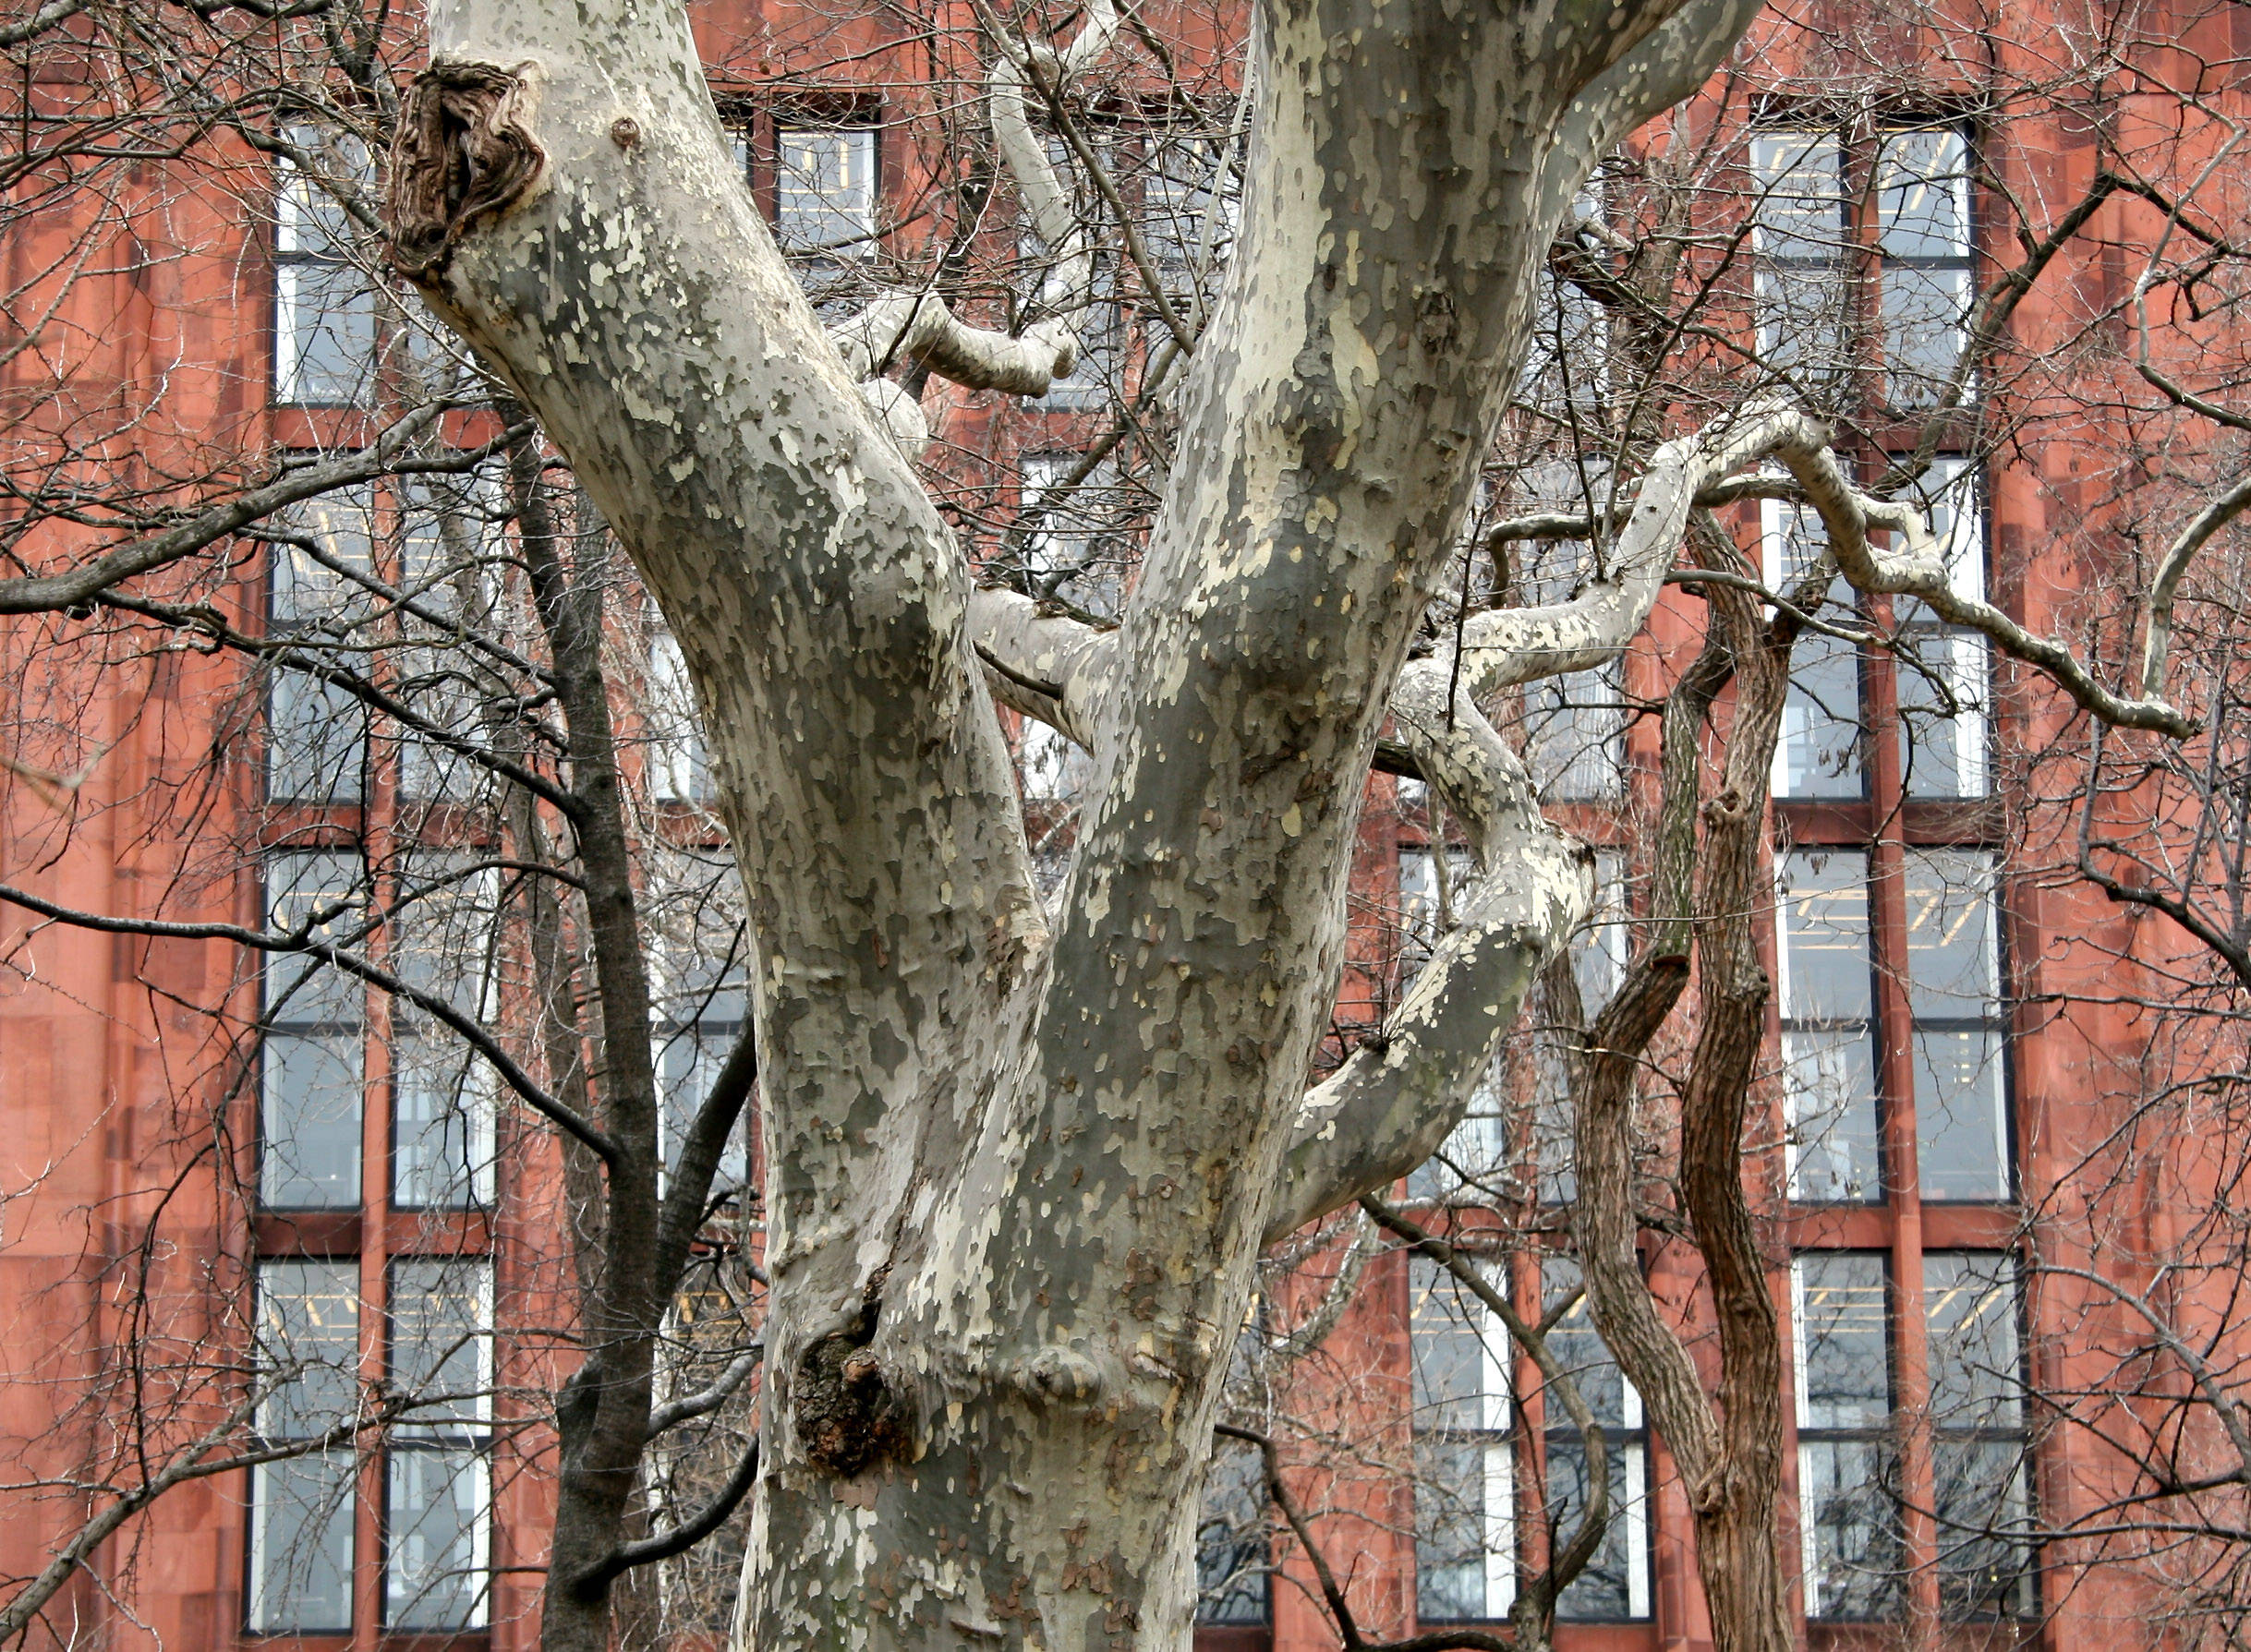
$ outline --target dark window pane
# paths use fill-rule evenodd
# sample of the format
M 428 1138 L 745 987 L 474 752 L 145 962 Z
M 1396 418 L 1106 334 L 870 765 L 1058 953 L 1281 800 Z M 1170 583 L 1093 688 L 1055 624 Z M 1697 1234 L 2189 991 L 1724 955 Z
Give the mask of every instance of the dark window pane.
M 1201 1623 L 1260 1623 L 1269 1618 L 1269 1575 L 1271 1561 L 1267 1524 L 1267 1499 L 1263 1457 L 1257 1447 L 1242 1441 L 1216 1441 L 1204 1482 L 1197 1540 L 1198 1606 L 1195 1620 Z
M 356 1477 L 353 1453 L 345 1451 L 267 1464 L 253 1470 L 250 1529 L 250 1586 L 247 1618 L 254 1633 L 348 1633 L 352 1624 L 353 1520 Z
M 463 1044 L 442 1038 L 397 1040 L 393 1047 L 393 1200 L 403 1209 L 463 1209 L 490 1200 L 494 1129 L 490 1086 L 476 1057 Z
M 268 1032 L 262 1045 L 260 1200 L 268 1208 L 286 1209 L 356 1207 L 360 1198 L 359 1165 L 364 1052 L 359 1033 L 301 1034 Z
M 2025 1446 L 2020 1441 L 1955 1440 L 1941 1433 L 1933 1447 L 1942 1610 L 1952 1620 L 2030 1616 L 2033 1610 L 2034 1562 Z
M 1807 1591 L 1808 1615 L 1816 1619 L 1884 1621 L 1900 1617 L 1905 1598 L 1897 1494 L 1896 1454 L 1887 1441 L 1808 1440 L 1800 1447 L 1801 1518 L 1811 1537 Z
M 1930 1341 L 1930 1405 L 1933 1425 L 1942 1429 L 2021 1429 L 2025 1423 L 2022 1400 L 2023 1365 L 2015 1260 L 2004 1253 L 1930 1252 L 1924 1257 L 1924 1277 Z
M 1864 1022 L 1872 1004 L 1866 855 L 1855 850 L 1792 852 L 1785 862 L 1783 903 L 1784 1014 L 1796 1025 Z
M 262 1378 L 272 1384 L 257 1422 L 261 1436 L 278 1441 L 321 1436 L 355 1415 L 359 1386 L 357 1262 L 351 1260 L 260 1261 L 258 1272 L 258 1362 Z
M 1798 1258 L 1798 1339 L 1802 1354 L 1801 1427 L 1810 1430 L 1883 1428 L 1891 1414 L 1886 1269 L 1882 1255 L 1864 1252 L 1809 1253 Z
M 490 1266 L 480 1260 L 429 1260 L 393 1263 L 391 1281 L 389 1372 L 394 1387 L 431 1401 L 413 1411 L 413 1432 L 459 1434 L 463 1424 L 475 1424 L 490 1415 L 489 1340 Z
M 1614 1435 L 1642 1427 L 1640 1404 L 1596 1329 L 1587 1297 L 1582 1294 L 1547 1333 L 1548 1351 L 1600 1425 Z M 1543 1260 L 1543 1317 L 1579 1283 L 1579 1269 L 1569 1259 L 1550 1256 Z M 1546 1407 L 1546 1425 L 1551 1430 L 1570 1426 L 1561 1398 L 1550 1393 Z
M 356 804 L 366 796 L 363 758 L 369 721 L 362 705 L 346 689 L 285 665 L 275 666 L 269 686 L 267 789 L 273 801 Z
M 1957 269 L 1934 270 L 1913 266 L 1891 265 L 1884 270 L 1879 307 L 1889 398 L 1895 406 L 1923 406 L 1934 403 L 1952 380 L 1963 345 L 1963 325 L 1970 296 L 1968 271 Z
M 1924 1199 L 1934 1200 L 2001 1200 L 2009 1195 L 2002 1036 L 1994 1028 L 1942 1029 L 1918 1026 L 1914 1038 L 1920 1187 Z
M 1646 1520 L 1641 1446 L 1613 1437 L 1606 1441 L 1609 1507 L 1603 1541 L 1578 1577 L 1564 1590 L 1557 1603 L 1557 1618 L 1567 1622 L 1620 1622 L 1648 1616 Z M 1575 1530 L 1589 1496 L 1589 1464 L 1581 1437 L 1550 1432 L 1547 1443 L 1547 1519 L 1563 1541 Z
M 442 1448 L 420 1444 L 393 1444 L 390 1453 L 388 1485 L 385 1622 L 393 1628 L 437 1630 L 477 1628 L 484 1624 L 487 1606 L 486 1463 L 472 1447 Z
M 1506 1541 L 1506 1447 L 1422 1435 L 1414 1443 L 1418 1617 L 1425 1622 L 1481 1621 L 1507 1610 L 1503 1591 L 1487 1587 L 1496 1574 L 1512 1565 Z

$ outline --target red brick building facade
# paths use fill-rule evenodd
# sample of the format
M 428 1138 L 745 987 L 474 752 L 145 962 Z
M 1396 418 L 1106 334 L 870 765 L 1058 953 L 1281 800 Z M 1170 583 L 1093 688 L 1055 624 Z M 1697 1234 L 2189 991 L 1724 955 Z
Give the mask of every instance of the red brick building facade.
M 1921 645 L 1914 669 L 1844 633 L 1804 644 L 1773 780 L 1773 1047 L 1746 1146 L 1793 1358 L 1788 1530 L 1808 1646 L 2158 1646 L 2235 1620 L 2182 1579 L 2215 1575 L 2196 1534 L 2063 1541 L 2062 1531 L 2136 1525 L 2149 1441 L 2198 1474 L 2217 1420 L 2168 1423 L 2179 1374 L 2123 1387 L 2151 1332 L 2094 1274 L 2138 1292 L 2204 1239 L 2233 1160 L 2148 1106 L 2185 1073 L 2228 1071 L 2236 1034 L 2166 1019 L 2203 949 L 2071 874 L 2081 802 L 2058 777 L 2087 742 L 2059 695 L 1906 603 L 1861 609 L 1843 592 L 1834 613 Z M 104 936 L 0 910 L 0 1106 L 13 1147 L 0 1172 L 0 1431 L 12 1442 L 0 1574 L 28 1578 L 100 1508 L 121 1405 L 212 1425 L 262 1335 L 308 1356 L 259 1405 L 259 1438 L 288 1444 L 391 1383 L 436 1383 L 466 1396 L 381 1434 L 175 1486 L 109 1537 L 43 1617 L 55 1645 L 532 1646 L 552 1449 L 539 1398 L 571 1364 L 563 1222 L 569 1176 L 552 1140 L 492 1098 L 434 1024 L 370 990 L 211 936 Z M 2104 14 L 2112 33 L 2031 0 L 2009 16 L 1767 17 L 1732 70 L 1592 188 L 1646 204 L 1667 163 L 1690 230 L 1681 282 L 1714 294 L 1670 346 L 1684 405 L 1731 393 L 1748 362 L 1816 388 L 1864 478 L 1928 503 L 1959 587 L 1993 596 L 2030 630 L 2113 650 L 2143 547 L 2197 483 L 2136 387 L 2136 280 L 2166 242 L 2170 190 L 2193 225 L 2242 223 L 2222 124 L 2245 114 L 2235 16 Z M 74 610 L 0 619 L 12 766 L 0 775 L 0 880 L 67 908 L 206 925 L 336 922 L 409 886 L 443 891 L 381 940 L 382 956 L 477 1019 L 508 1019 L 500 874 L 448 873 L 487 841 L 445 754 L 322 683 Z M 367 230 L 273 157 L 222 138 L 196 168 L 151 158 L 101 199 L 64 193 L 8 226 L 9 288 L 54 297 L 38 346 L 8 360 L 18 443 L 147 489 L 268 448 L 342 453 L 442 380 L 442 356 L 356 255 Z M 1436 1270 L 1392 1251 L 1358 1258 L 1354 1300 L 1319 1347 L 1274 1379 L 1293 1481 L 1369 1637 L 1495 1621 L 1587 1472 L 1529 1360 Z M 708 3 L 697 24 L 748 180 L 825 307 L 948 258 L 964 286 L 1038 259 L 1002 208 L 973 236 L 974 17 Z M 1150 472 L 1132 440 L 1167 340 L 1130 259 L 1114 255 L 1082 323 L 1085 365 L 1034 404 L 930 390 L 935 486 L 979 556 L 1061 575 L 1047 590 L 1098 616 L 1120 600 Z M 1147 44 L 1089 110 L 1150 267 L 1185 308 L 1223 290 L 1240 17 L 1146 12 Z M 1582 996 L 1605 992 L 1627 954 L 1655 774 L 1655 705 L 1699 644 L 1700 607 L 1676 591 L 1618 669 L 1542 687 L 1515 714 L 1555 813 L 1601 849 L 1605 910 L 1576 955 Z M 250 637 L 309 635 L 369 595 L 355 568 L 402 588 L 465 520 L 505 541 L 472 468 L 339 485 L 175 590 Z M 1708 1645 L 1685 1487 L 1579 1308 L 1555 1330 L 1610 1433 L 1616 1515 L 1597 1561 L 1565 1597 L 1557 1644 L 1574 1652 Z M 1444 1159 L 1400 1191 L 1495 1239 L 1489 1266 L 1520 1304 L 1567 1293 L 1567 1156 L 1542 1036 L 1529 1026 Z M 1422 800 L 1372 779 L 1341 1039 L 1395 990 L 1453 876 Z M 611 611 L 636 672 L 636 778 L 674 890 L 724 884 L 676 659 L 628 594 Z M 1561 429 L 1616 386 L 1569 380 L 1574 348 L 1609 359 L 1627 323 L 1561 282 L 1527 384 L 1526 442 L 1495 470 L 1481 520 L 1590 497 Z M 1213 1523 L 1208 1645 L 1295 1652 L 1338 1643 L 1303 1555 L 1253 1496 L 1249 1524 Z M 657 902 L 665 1072 L 684 1092 L 708 1072 L 747 1012 L 723 894 Z M 89 73 L 101 55 L 42 38 L 11 96 L 46 120 L 123 95 Z M 1809 553 L 1809 518 L 1773 499 L 1725 507 L 1725 526 L 1777 588 Z M 2169 1301 L 2230 1386 L 2238 1282 L 2209 1256 Z M 1035 843 L 1067 855 L 1074 757 L 1033 729 L 1023 759 Z M 2097 198 L 2006 316 L 2004 366 L 1956 373 L 1999 284 L 2089 195 Z M 1659 1295 L 1700 1324 L 1694 1250 L 1654 1229 L 1647 1259 Z M 1340 1236 L 1275 1287 L 1277 1328 L 1313 1310 L 1350 1245 Z M 2225 312 L 2150 334 L 2173 368 L 2230 355 Z M 1579 546 L 1525 552 L 1514 577 L 1570 587 Z M 46 559 L 103 534 L 54 512 L 33 546 Z M 455 448 L 491 440 L 493 414 L 444 414 Z M 2148 192 L 2100 186 L 2122 153 L 2147 157 Z M 2107 826 L 2156 807 L 2147 790 L 2100 799 Z M 664 1622 L 687 1643 L 718 1620 L 674 1602 Z

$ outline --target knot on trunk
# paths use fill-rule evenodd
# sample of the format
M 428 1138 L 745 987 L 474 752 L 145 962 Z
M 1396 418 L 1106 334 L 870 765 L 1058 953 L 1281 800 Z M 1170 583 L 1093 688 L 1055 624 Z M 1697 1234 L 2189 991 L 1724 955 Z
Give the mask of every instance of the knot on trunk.
M 478 223 L 497 215 L 525 196 L 540 177 L 546 154 L 523 123 L 529 111 L 530 89 L 523 76 L 485 63 L 435 63 L 415 78 L 400 108 L 391 156 L 386 218 L 393 263 L 411 279 L 428 280 L 442 271 L 458 242 Z
M 865 1346 L 872 1323 L 860 1334 L 835 1332 L 810 1345 L 799 1361 L 791 1394 L 795 1434 L 809 1460 L 842 1478 L 853 1478 L 881 1458 L 902 1454 L 909 1444 L 904 1411 L 886 1383 L 876 1357 Z

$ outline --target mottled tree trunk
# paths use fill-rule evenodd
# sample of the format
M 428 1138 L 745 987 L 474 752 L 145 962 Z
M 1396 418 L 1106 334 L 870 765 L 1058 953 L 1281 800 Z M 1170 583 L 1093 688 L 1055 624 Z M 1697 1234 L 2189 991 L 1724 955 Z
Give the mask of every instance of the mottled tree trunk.
M 1511 8 L 1336 0 L 1267 6 L 1245 213 L 1230 291 L 1196 345 L 1171 480 L 1121 631 L 1074 653 L 1073 715 L 1095 761 L 1076 862 L 1052 934 L 1034 899 L 1006 744 L 972 642 L 970 571 L 906 461 L 792 283 L 727 150 L 682 15 L 668 6 L 456 0 L 433 16 L 433 65 L 403 119 L 393 230 L 434 306 L 482 350 L 566 454 L 662 605 L 694 678 L 750 901 L 770 1229 L 763 1444 L 738 1638 L 761 1647 L 1180 1647 L 1190 1631 L 1196 1478 L 1260 1246 L 1272 1226 L 1334 1207 L 1386 1169 L 1335 1121 L 1384 1115 L 1389 1154 L 1451 1126 L 1530 978 L 1578 910 L 1582 877 L 1547 837 L 1483 719 L 1420 686 L 1415 734 L 1457 812 L 1487 826 L 1489 899 L 1389 1040 L 1324 1098 L 1324 1130 L 1299 1117 L 1301 1093 L 1341 969 L 1344 889 L 1364 773 L 1415 626 L 1441 573 L 1526 335 L 1531 285 L 1556 220 L 1601 152 L 1698 83 L 1754 9 L 1744 0 Z M 647 1402 L 632 1336 L 566 1394 L 563 1569 L 623 1514 L 632 1409 Z M 593 1646 L 602 1607 L 550 1586 L 549 1645 Z M 1613 651 L 1646 614 L 1654 577 L 1584 629 Z

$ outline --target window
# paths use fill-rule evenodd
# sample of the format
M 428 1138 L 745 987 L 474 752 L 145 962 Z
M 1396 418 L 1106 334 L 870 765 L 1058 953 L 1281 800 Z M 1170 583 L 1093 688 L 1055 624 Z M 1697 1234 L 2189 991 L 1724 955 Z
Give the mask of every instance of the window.
M 318 177 L 285 158 L 280 165 L 275 229 L 274 401 L 283 405 L 346 406 L 364 404 L 371 392 L 377 337 L 376 291 L 350 257 L 355 238 L 353 218 Z M 343 187 L 372 183 L 373 172 L 364 153 L 326 134 L 301 128 L 287 135 Z
M 490 1204 L 493 1196 L 494 1096 L 492 1077 L 483 1062 L 448 1028 L 402 998 L 393 1006 L 393 1143 L 392 1201 L 402 1209 L 462 1209 Z M 431 995 L 471 1019 L 487 1020 L 498 1011 L 498 874 L 461 856 L 423 853 L 409 858 L 403 867 L 391 941 L 394 969 L 407 984 Z
M 1616 1622 L 1645 1619 L 1651 1613 L 1647 1441 L 1646 1425 L 1639 1394 L 1619 1369 L 1594 1326 L 1583 1294 L 1546 1335 L 1549 1352 L 1578 1391 L 1604 1431 L 1607 1465 L 1609 1516 L 1602 1544 L 1580 1574 L 1561 1593 L 1556 1616 L 1563 1622 Z M 1587 1503 L 1590 1469 L 1584 1438 L 1557 1397 L 1551 1395 L 1544 1405 L 1547 1500 L 1546 1519 L 1551 1530 L 1571 1531 Z M 1543 1309 L 1580 1285 L 1578 1265 L 1567 1258 L 1550 1255 L 1542 1262 Z
M 1543 802 L 1615 801 L 1622 795 L 1627 708 L 1623 702 L 1622 661 L 1614 661 L 1601 668 L 1537 680 L 1525 690 L 1530 768 Z
M 871 127 L 778 127 L 776 132 L 776 236 L 784 250 L 860 258 L 873 252 L 877 200 L 877 131 Z
M 374 506 L 372 489 L 362 487 L 320 496 L 292 508 L 282 522 L 287 539 L 272 547 L 268 634 L 294 639 L 315 663 L 330 657 L 325 650 L 350 638 L 369 609 L 365 589 L 349 576 L 373 573 Z M 267 691 L 267 790 L 275 802 L 352 804 L 365 800 L 369 719 L 362 703 L 346 690 L 298 664 L 271 665 Z M 366 655 L 343 656 L 338 663 L 357 668 Z
M 1851 295 L 1851 243 L 1845 183 L 1844 147 L 1833 134 L 1777 130 L 1752 138 L 1749 152 L 1751 181 L 1755 193 L 1751 247 L 1755 260 L 1754 291 L 1760 354 L 1770 368 L 1780 372 L 1816 378 L 1838 373 L 1850 363 L 1846 343 Z
M 841 321 L 869 294 L 864 266 L 877 255 L 877 147 L 876 128 L 865 126 L 781 126 L 775 129 L 775 235 L 825 324 Z
M 1777 939 L 1782 978 L 1783 1060 L 1789 1116 L 1789 1182 L 1792 1198 L 1821 1203 L 1881 1198 L 1876 1043 L 1866 854 L 1856 850 L 1794 851 L 1785 859 Z
M 657 800 L 669 802 L 704 802 L 714 796 L 706 742 L 681 645 L 671 633 L 660 632 L 649 638 L 647 729 L 649 778 Z
M 2015 1258 L 2001 1253 L 1930 1252 L 1922 1259 L 1931 1377 L 1930 1401 L 1941 1607 L 1950 1620 L 2029 1617 L 2034 1611 L 2034 1566 L 2020 1300 Z
M 361 1115 L 364 1087 L 365 989 L 357 980 L 301 954 L 272 954 L 265 966 L 265 1030 L 260 1053 L 260 1200 L 266 1209 L 354 1209 L 360 1201 Z M 316 935 L 341 941 L 364 898 L 364 879 L 356 852 L 311 851 L 274 855 L 266 863 L 267 908 L 272 926 L 286 931 L 317 922 Z
M 1879 139 L 1876 172 L 1881 288 L 1879 306 L 1887 398 L 1896 408 L 1927 407 L 1937 404 L 1957 369 L 1971 296 L 1971 242 L 1967 145 L 1959 131 L 1937 127 L 1885 132 Z
M 1894 597 L 1894 612 L 1906 650 L 1897 666 L 1902 763 L 1906 796 L 1916 799 L 1982 798 L 1988 790 L 1987 721 L 1990 704 L 1989 645 L 1979 633 L 1946 625 L 1918 598 Z M 1950 588 L 1960 597 L 1981 600 L 1985 594 L 1985 543 L 1976 470 L 1967 460 L 1953 458 L 1935 461 L 1920 489 L 1932 533 L 1947 563 Z
M 492 1383 L 490 1266 L 480 1259 L 403 1260 L 391 1266 L 389 1373 L 393 1387 L 423 1400 L 395 1431 L 390 1443 L 386 1484 L 384 1618 L 388 1627 L 429 1631 L 482 1628 L 488 1609 L 488 1441 Z
M 1118 270 L 1113 257 L 1099 251 L 1093 256 L 1090 291 L 1056 295 L 1055 302 L 1075 323 L 1078 352 L 1071 373 L 1052 380 L 1045 395 L 1026 404 L 1059 411 L 1104 406 L 1118 381 L 1124 344 L 1123 317 L 1118 296 Z M 1043 248 L 1033 255 L 1046 260 Z
M 748 1022 L 750 1008 L 742 898 L 732 866 L 719 870 L 695 896 L 691 910 L 665 915 L 656 971 L 658 1028 L 656 1063 L 660 1097 L 660 1153 L 667 1170 L 675 1164 L 686 1134 Z M 713 1182 L 712 1196 L 746 1187 L 749 1176 L 750 1108 L 744 1106 Z
M 1885 399 L 1896 409 L 1935 405 L 1956 372 L 1971 295 L 1972 253 L 1967 145 L 1961 132 L 1942 127 L 1883 130 L 1873 139 L 1873 152 L 1821 131 L 1773 131 L 1753 138 L 1749 157 L 1755 195 L 1752 237 L 1760 354 L 1775 370 L 1841 386 L 1858 364 L 1852 347 L 1858 240 L 1852 208 L 1873 172 L 1876 286 L 1873 321 L 1880 342 Z
M 1097 462 L 1074 484 L 1071 479 L 1084 463 L 1083 455 L 1069 452 L 1026 454 L 1023 461 L 1023 506 L 1027 513 L 1036 512 L 1023 542 L 1027 569 L 1036 579 L 1060 577 L 1056 591 L 1086 611 L 1112 619 L 1123 610 L 1130 549 L 1128 536 L 1136 525 L 1139 504 L 1110 457 Z
M 1899 1458 L 1894 1431 L 1886 1266 L 1879 1253 L 1840 1251 L 1799 1256 L 1793 1281 L 1800 1513 L 1807 1615 L 1811 1619 L 1888 1620 L 1899 1617 L 1904 1604 L 1903 1550 L 1898 1513 Z
M 1241 179 L 1230 157 L 1208 138 L 1153 136 L 1141 191 L 1143 244 L 1168 298 L 1183 316 L 1208 311 L 1214 273 L 1228 261 L 1240 224 Z
M 1903 1489 L 1885 1261 L 1874 1253 L 1842 1251 L 1800 1255 L 1794 1274 L 1802 1539 L 1809 1617 L 1835 1620 L 1894 1621 L 1904 1613 L 1906 1557 L 1899 1516 Z M 2016 1265 L 2006 1254 L 1933 1251 L 1921 1258 L 1930 1386 L 1928 1394 L 1941 1610 L 1950 1621 L 2030 1616 L 2034 1610 L 2029 1468 Z
M 1203 1489 L 1197 1537 L 1198 1605 L 1194 1621 L 1200 1624 L 1253 1624 L 1268 1622 L 1271 1615 L 1271 1552 L 1267 1519 L 1267 1498 L 1263 1454 L 1253 1443 L 1231 1439 L 1216 1439 Z
M 399 623 L 410 645 L 394 652 L 392 693 L 430 726 L 473 744 L 481 743 L 486 680 L 478 657 L 462 645 L 454 628 L 481 621 L 490 598 L 488 565 L 497 552 L 498 494 L 492 476 L 411 476 L 404 484 L 396 579 L 401 595 L 416 612 L 402 613 Z M 442 742 L 403 731 L 399 739 L 399 795 L 408 802 L 461 802 L 474 800 L 483 789 L 485 770 Z
M 2002 1200 L 2012 1193 L 2004 1058 L 2006 1030 L 2002 1001 L 1995 876 L 1991 856 L 1978 850 L 1908 850 L 1906 864 L 1907 993 L 1913 1025 L 1919 1182 L 1927 1200 Z
M 1424 1622 L 1491 1620 L 1506 1615 L 1515 1586 L 1507 1339 L 1497 1318 L 1447 1270 L 1419 1254 L 1410 1258 L 1417 1615 Z
M 1865 791 L 1858 653 L 1852 643 L 1810 629 L 1801 632 L 1792 651 L 1791 671 L 1771 784 L 1777 799 L 1859 799 Z M 1786 501 L 1762 500 L 1762 537 L 1768 585 L 1785 596 L 1814 568 L 1826 550 L 1825 531 L 1817 512 Z M 1858 597 L 1840 575 L 1829 582 L 1821 617 L 1857 630 Z
M 251 1475 L 247 1625 L 254 1634 L 351 1632 L 356 1453 L 348 1440 L 255 1467 Z M 320 1440 L 356 1416 L 358 1389 L 357 1263 L 351 1260 L 262 1260 L 257 1270 L 256 1358 L 260 1381 L 270 1385 L 255 1421 L 261 1444 L 284 1447 Z

